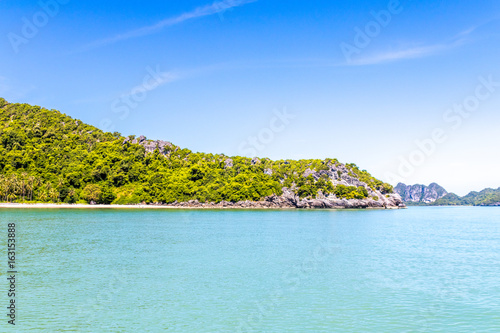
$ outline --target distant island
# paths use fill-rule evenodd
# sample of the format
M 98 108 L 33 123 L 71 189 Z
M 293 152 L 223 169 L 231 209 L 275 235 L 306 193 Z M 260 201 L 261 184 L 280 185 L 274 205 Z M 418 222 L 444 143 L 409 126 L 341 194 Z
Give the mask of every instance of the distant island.
M 104 132 L 60 112 L 26 104 L 11 104 L 0 97 L 0 201 L 14 203 L 62 203 L 71 204 L 154 205 L 158 206 L 216 208 L 223 207 L 246 208 L 398 208 L 406 207 L 391 185 L 374 178 L 366 170 L 361 170 L 354 164 L 342 164 L 337 159 L 283 160 L 275 161 L 265 158 L 230 157 L 223 154 L 195 153 L 166 141 L 147 139 L 143 136 L 123 136 L 119 133 Z
M 445 206 L 500 206 L 500 188 L 496 189 L 487 188 L 479 192 L 472 191 L 465 196 L 461 197 L 453 193 L 448 193 L 444 188 L 434 182 L 428 186 L 418 184 L 416 185 L 408 185 L 400 183 L 394 188 L 395 192 L 399 194 L 406 205 L 410 205 Z

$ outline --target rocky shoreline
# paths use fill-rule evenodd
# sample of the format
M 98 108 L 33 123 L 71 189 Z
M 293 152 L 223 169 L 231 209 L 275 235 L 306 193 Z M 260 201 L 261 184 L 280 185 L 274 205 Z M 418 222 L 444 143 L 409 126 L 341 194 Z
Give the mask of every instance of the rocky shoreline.
M 212 202 L 200 202 L 196 200 L 185 202 L 161 203 L 116 205 L 88 204 L 90 205 L 75 204 L 51 203 L 47 204 L 43 203 L 39 204 L 35 203 L 0 203 L 0 208 L 152 208 L 207 209 L 400 209 L 406 207 L 399 194 L 389 194 L 383 195 L 378 191 L 372 191 L 373 196 L 363 199 L 344 199 L 338 198 L 333 195 L 326 196 L 322 195 L 318 198 L 314 199 L 302 199 L 290 189 L 283 188 L 283 194 L 279 196 L 275 195 L 269 196 L 260 201 L 244 201 L 234 202 L 222 201 L 218 203 Z
M 153 205 L 176 208 L 217 208 L 268 209 L 279 209 L 283 208 L 292 209 L 365 209 L 369 208 L 384 209 L 392 209 L 407 208 L 398 194 L 389 194 L 385 196 L 381 196 L 378 200 L 372 198 L 360 199 L 340 199 L 333 196 L 326 197 L 319 199 L 301 199 L 291 191 L 286 191 L 280 196 L 270 196 L 261 201 L 249 201 L 231 202 L 223 201 L 219 203 L 210 202 L 206 203 L 202 203 L 195 200 L 187 202 L 176 202 L 169 204 L 155 204 Z
M 165 209 L 401 209 L 406 207 L 402 202 L 398 195 L 390 195 L 382 200 L 364 199 L 360 200 L 356 199 L 308 199 L 296 200 L 280 196 L 273 196 L 265 198 L 265 200 L 255 202 L 251 201 L 231 202 L 224 201 L 217 203 L 212 202 L 208 203 L 201 203 L 195 200 L 187 202 L 176 202 L 169 204 L 162 204 L 158 203 L 154 204 L 120 205 L 107 205 L 59 204 L 54 203 L 50 204 L 24 203 L 0 203 L 0 208 L 47 208 L 51 209 L 68 208 L 106 209 L 110 208 L 122 209 L 143 209 L 147 208 L 158 209 L 164 208 Z

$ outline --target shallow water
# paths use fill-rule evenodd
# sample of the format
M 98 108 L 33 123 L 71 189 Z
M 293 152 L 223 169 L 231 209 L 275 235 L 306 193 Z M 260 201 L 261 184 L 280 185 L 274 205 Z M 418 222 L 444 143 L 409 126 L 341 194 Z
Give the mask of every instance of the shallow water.
M 15 329 L 7 324 L 7 316 L 1 315 L 0 331 L 35 332 L 284 332 L 500 332 L 500 207 L 416 207 L 405 210 L 298 211 L 96 210 L 52 210 L 0 209 L 2 261 L 0 292 L 1 309 L 8 307 L 6 273 L 7 269 L 6 246 L 8 221 L 17 224 L 17 317 Z

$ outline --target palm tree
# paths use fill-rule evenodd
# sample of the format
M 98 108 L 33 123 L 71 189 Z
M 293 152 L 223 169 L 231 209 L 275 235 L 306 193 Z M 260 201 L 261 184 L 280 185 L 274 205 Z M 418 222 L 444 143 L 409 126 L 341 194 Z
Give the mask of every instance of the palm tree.
M 60 201 L 60 193 L 63 187 L 65 180 L 64 178 L 60 176 L 57 181 L 57 186 L 58 195 L 57 197 L 59 203 Z
M 26 182 L 27 174 L 28 173 L 24 172 L 21 174 L 22 180 L 22 191 L 21 189 L 23 201 L 25 201 L 25 190 L 26 190 L 25 186 Z
M 11 198 L 17 198 L 17 193 L 18 193 L 22 192 L 20 190 L 21 186 L 20 185 L 21 183 L 19 178 L 17 174 L 13 174 L 15 175 L 12 175 L 12 179 L 11 188 L 12 192 L 11 194 Z
M 0 201 L 4 201 L 1 199 L 6 197 L 7 190 L 6 189 L 6 181 L 5 177 L 4 177 L 0 175 Z
M 9 193 L 7 197 L 8 201 L 11 202 L 15 200 L 16 199 L 16 195 L 13 193 Z
M 47 191 L 44 189 L 42 189 L 39 191 L 38 198 L 40 201 L 45 202 L 47 200 L 48 194 L 47 196 Z
M 27 186 L 29 202 L 33 200 L 33 193 L 34 177 L 30 175 L 27 178 L 27 182 L 26 186 Z
M 50 188 L 48 192 L 48 196 L 50 200 L 54 202 L 54 201 L 58 200 L 59 201 L 60 192 L 56 189 L 54 188 Z

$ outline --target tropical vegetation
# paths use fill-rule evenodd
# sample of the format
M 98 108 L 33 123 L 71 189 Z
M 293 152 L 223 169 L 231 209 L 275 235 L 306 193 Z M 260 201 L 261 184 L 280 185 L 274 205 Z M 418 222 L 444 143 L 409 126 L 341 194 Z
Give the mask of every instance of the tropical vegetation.
M 119 133 L 109 133 L 70 117 L 56 110 L 50 110 L 27 104 L 10 104 L 0 97 L 0 201 L 11 202 L 49 202 L 123 204 L 184 202 L 195 199 L 200 202 L 241 201 L 257 201 L 274 194 L 281 195 L 284 187 L 291 189 L 302 198 L 315 198 L 319 195 L 335 194 L 338 198 L 357 199 L 367 198 L 368 192 L 366 188 L 332 183 L 328 176 L 323 175 L 317 179 L 310 175 L 306 176 L 308 170 L 316 171 L 329 170 L 331 165 L 341 165 L 336 159 L 319 160 L 315 159 L 294 161 L 288 160 L 252 159 L 238 156 L 230 157 L 220 154 L 197 153 L 169 144 L 162 151 L 158 149 L 147 153 L 145 146 L 134 142 L 135 136 L 124 137 Z M 392 186 L 373 178 L 369 173 L 353 164 L 346 164 L 350 176 L 358 178 L 372 188 L 387 193 L 392 193 Z

